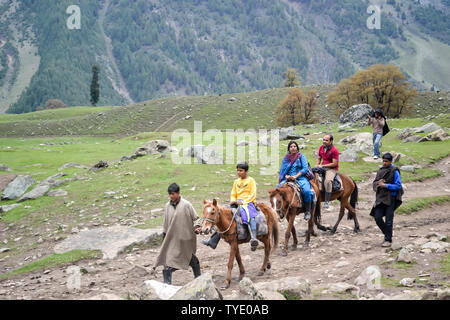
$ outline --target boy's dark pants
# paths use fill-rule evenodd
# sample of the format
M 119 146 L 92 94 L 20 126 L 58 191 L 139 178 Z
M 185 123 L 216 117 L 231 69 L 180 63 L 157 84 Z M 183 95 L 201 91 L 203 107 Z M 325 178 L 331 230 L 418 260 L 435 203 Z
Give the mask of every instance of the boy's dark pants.
M 385 241 L 392 242 L 393 226 L 394 212 L 395 204 L 395 200 L 394 198 L 389 206 L 382 203 L 375 208 L 374 218 L 378 226 L 381 230 L 385 236 Z M 385 216 L 385 221 L 383 221 L 383 216 Z
M 195 279 L 196 278 L 201 275 L 200 266 L 200 264 L 198 258 L 193 254 L 189 264 L 190 265 L 193 271 Z M 178 269 L 166 266 L 165 266 L 163 270 L 163 275 L 164 283 L 168 284 L 172 284 L 171 283 L 172 272 L 178 270 Z

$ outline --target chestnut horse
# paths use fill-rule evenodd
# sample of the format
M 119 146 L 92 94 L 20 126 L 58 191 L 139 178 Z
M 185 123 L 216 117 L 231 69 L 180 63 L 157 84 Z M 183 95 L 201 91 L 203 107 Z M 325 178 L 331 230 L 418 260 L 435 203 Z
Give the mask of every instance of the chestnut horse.
M 237 224 L 235 220 L 231 209 L 218 205 L 217 200 L 213 198 L 213 201 L 204 200 L 204 204 L 203 213 L 204 219 L 202 227 L 202 233 L 207 234 L 211 231 L 212 225 L 216 226 L 220 235 L 230 246 L 230 252 L 228 264 L 228 272 L 226 277 L 225 284 L 221 289 L 225 289 L 230 286 L 232 269 L 235 257 L 238 264 L 240 272 L 239 281 L 245 276 L 245 271 L 240 254 L 238 244 L 247 243 L 250 241 L 250 236 L 246 239 L 242 240 L 238 240 L 237 233 Z M 257 203 L 258 206 L 265 216 L 268 228 L 268 234 L 263 236 L 257 236 L 258 240 L 264 243 L 264 259 L 263 264 L 257 276 L 263 275 L 266 270 L 271 268 L 269 257 L 272 252 L 277 248 L 279 239 L 279 229 L 278 222 L 276 218 L 276 213 L 268 206 L 262 203 Z M 271 237 L 273 241 L 271 244 Z
M 294 243 L 291 250 L 296 250 L 298 242 L 294 222 L 296 215 L 306 211 L 303 207 L 302 199 L 296 195 L 294 189 L 287 184 L 285 184 L 277 188 L 268 190 L 271 206 L 278 214 L 281 220 L 285 217 L 288 222 L 288 226 L 285 233 L 285 243 L 281 254 L 286 257 L 288 250 L 288 244 L 291 232 L 292 234 Z M 316 236 L 314 230 L 314 226 L 316 206 L 314 206 L 311 213 L 311 217 L 308 221 L 308 230 L 306 234 L 305 245 L 308 246 L 310 241 L 310 236 L 312 235 Z M 317 186 L 314 182 L 311 182 L 312 189 L 314 190 L 315 196 L 313 200 L 315 202 L 318 194 L 319 194 L 319 190 Z
M 341 191 L 334 192 L 331 194 L 330 201 L 334 200 L 336 199 L 340 201 L 340 211 L 338 219 L 336 223 L 333 228 L 325 227 L 322 225 L 320 220 L 321 214 L 321 207 L 320 202 L 324 202 L 325 195 L 322 191 L 318 196 L 318 200 L 316 204 L 316 219 L 315 223 L 319 229 L 324 231 L 331 230 L 331 233 L 335 233 L 339 224 L 343 217 L 345 209 L 349 210 L 348 211 L 348 220 L 354 219 L 354 232 L 356 233 L 360 231 L 358 220 L 356 214 L 356 205 L 358 197 L 358 189 L 355 181 L 350 177 L 342 173 L 337 173 L 340 177 L 342 182 L 342 186 Z M 313 181 L 318 185 L 317 178 L 317 172 Z

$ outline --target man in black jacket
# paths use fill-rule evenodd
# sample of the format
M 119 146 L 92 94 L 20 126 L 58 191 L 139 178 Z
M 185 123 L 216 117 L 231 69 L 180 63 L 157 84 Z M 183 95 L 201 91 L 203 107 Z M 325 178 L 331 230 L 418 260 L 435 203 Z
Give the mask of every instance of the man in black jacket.
M 378 171 L 375 179 L 373 182 L 373 189 L 376 193 L 376 198 L 375 203 L 371 211 L 370 215 L 373 216 L 378 226 L 384 235 L 384 241 L 381 247 L 390 247 L 392 243 L 392 236 L 394 212 L 402 203 L 402 199 L 403 191 L 399 169 L 392 164 L 393 156 L 389 153 L 385 153 L 382 158 L 383 160 L 383 166 Z M 385 217 L 385 221 L 383 221 L 383 216 Z

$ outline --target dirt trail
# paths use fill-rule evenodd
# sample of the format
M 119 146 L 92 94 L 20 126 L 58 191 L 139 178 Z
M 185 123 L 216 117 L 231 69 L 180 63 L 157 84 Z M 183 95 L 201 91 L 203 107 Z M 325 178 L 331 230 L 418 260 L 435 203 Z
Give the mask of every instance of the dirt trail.
M 441 288 L 449 284 L 450 275 L 441 270 L 439 262 L 449 253 L 420 253 L 416 246 L 413 255 L 416 262 L 407 268 L 399 268 L 394 261 L 396 253 L 389 252 L 380 246 L 383 240 L 382 234 L 369 214 L 373 196 L 369 182 L 359 184 L 361 193 L 366 200 L 361 202 L 357 209 L 361 232 L 357 234 L 353 233 L 353 221 L 343 219 L 336 234 L 318 231 L 318 236 L 311 239 L 311 245 L 307 248 L 301 246 L 295 251 L 289 251 L 287 258 L 282 256 L 279 247 L 271 257 L 272 269 L 262 276 L 256 276 L 263 261 L 264 250 L 261 244 L 255 252 L 251 252 L 248 244 L 240 245 L 240 251 L 247 275 L 254 282 L 266 282 L 290 276 L 300 276 L 310 281 L 312 292 L 311 299 L 338 299 L 347 297 L 320 295 L 321 290 L 331 283 L 344 282 L 352 284 L 357 276 L 369 265 L 379 265 L 383 277 L 396 284 L 404 277 L 418 278 L 419 274 L 428 273 L 427 282 L 415 283 L 413 288 L 407 288 L 394 285 L 383 285 L 382 290 L 362 293 L 367 297 L 372 297 L 382 292 L 388 295 L 400 294 L 406 289 L 415 290 Z M 124 298 L 130 293 L 134 293 L 139 290 L 145 280 L 154 279 L 162 282 L 162 273 L 161 266 L 152 274 L 152 267 L 160 248 L 136 248 L 114 260 L 82 261 L 75 264 L 85 269 L 86 273 L 81 276 L 81 289 L 76 291 L 69 290 L 66 285 L 69 275 L 65 273 L 67 266 L 31 273 L 0 282 L 0 299 L 81 299 L 104 293 L 113 293 Z M 431 232 L 450 235 L 450 204 L 447 203 L 407 215 L 396 215 L 394 221 L 394 242 L 404 246 L 413 244 L 419 237 L 424 237 Z M 214 251 L 199 242 L 209 237 L 199 236 L 197 240 L 197 255 L 200 260 L 202 272 L 212 274 L 217 287 L 222 285 L 226 275 L 229 247 L 223 240 Z M 450 193 L 444 189 L 449 188 L 449 172 L 444 172 L 442 177 L 428 180 L 423 183 L 418 182 L 408 183 L 404 199 Z M 173 273 L 173 285 L 183 285 L 194 279 L 191 270 L 179 270 Z M 329 226 L 335 223 L 338 213 L 338 201 L 333 201 L 332 211 L 323 213 L 322 223 Z M 231 287 L 223 292 L 224 296 L 230 295 L 233 290 L 238 290 L 238 281 L 239 271 L 235 262 L 233 270 Z M 299 244 L 303 243 L 304 238 L 301 234 L 307 227 L 306 222 L 299 216 L 296 220 L 295 224 L 299 237 Z M 450 157 L 446 157 L 432 166 L 446 171 Z M 287 222 L 283 221 L 281 225 L 280 245 L 283 241 Z M 430 186 L 429 190 L 423 192 L 424 186 Z

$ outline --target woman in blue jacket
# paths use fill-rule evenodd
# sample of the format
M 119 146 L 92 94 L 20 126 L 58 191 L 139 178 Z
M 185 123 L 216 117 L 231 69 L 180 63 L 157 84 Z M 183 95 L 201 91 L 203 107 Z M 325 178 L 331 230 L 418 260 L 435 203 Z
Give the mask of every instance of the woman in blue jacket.
M 290 181 L 296 181 L 301 188 L 303 201 L 306 209 L 305 216 L 304 215 L 305 220 L 309 220 L 311 216 L 311 212 L 313 208 L 313 204 L 314 194 L 309 181 L 305 176 L 308 171 L 309 166 L 306 158 L 303 154 L 299 152 L 299 146 L 295 141 L 291 141 L 288 145 L 288 154 L 284 158 L 281 165 L 279 179 L 279 184 L 275 187 L 278 187 Z

